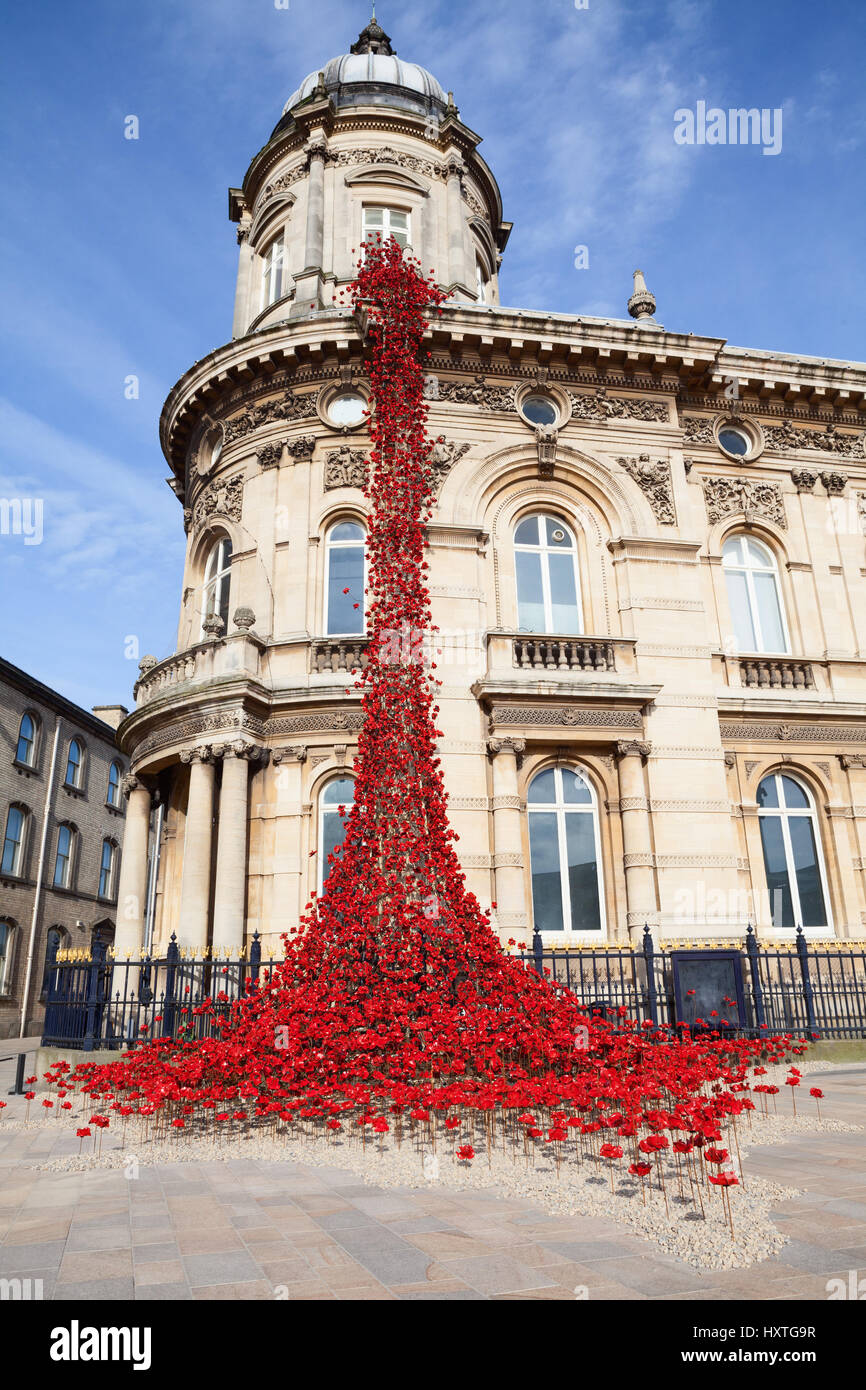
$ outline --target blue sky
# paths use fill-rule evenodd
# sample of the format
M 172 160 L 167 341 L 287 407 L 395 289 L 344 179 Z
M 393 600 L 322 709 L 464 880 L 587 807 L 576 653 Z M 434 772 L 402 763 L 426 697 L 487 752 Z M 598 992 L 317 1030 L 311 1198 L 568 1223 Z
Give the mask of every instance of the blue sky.
M 349 46 L 369 17 L 367 0 L 231 0 L 48 1 L 7 10 L 1 106 L 8 205 L 0 229 L 5 332 L 0 387 L 0 497 L 43 499 L 42 544 L 25 546 L 23 535 L 0 535 L 0 653 L 81 704 L 130 703 L 136 651 L 163 657 L 173 651 L 184 545 L 180 508 L 168 488 L 156 430 L 163 398 L 187 366 L 230 337 L 237 246 L 226 200 L 303 76 Z M 454 94 L 464 121 L 484 137 L 482 151 L 500 181 L 506 215 L 515 225 L 502 273 L 502 298 L 507 305 L 623 317 L 635 266 L 643 267 L 667 328 L 728 338 L 735 345 L 863 360 L 866 6 L 859 0 L 592 0 L 580 11 L 572 0 L 380 0 L 379 15 L 399 55 L 429 67 Z M 777 157 L 750 146 L 678 146 L 673 139 L 675 110 L 709 106 L 783 109 L 783 145 Z M 139 116 L 140 139 L 124 140 L 124 117 Z M 574 269 L 575 246 L 589 247 L 589 268 Z M 138 400 L 125 399 L 125 378 L 139 377 Z

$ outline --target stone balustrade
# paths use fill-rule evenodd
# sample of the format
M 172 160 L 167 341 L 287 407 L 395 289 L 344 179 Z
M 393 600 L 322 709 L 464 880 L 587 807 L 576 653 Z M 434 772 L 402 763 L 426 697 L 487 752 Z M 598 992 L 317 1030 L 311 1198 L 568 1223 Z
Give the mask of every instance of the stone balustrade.
M 313 641 L 310 646 L 310 670 L 316 673 L 361 670 L 367 666 L 367 650 L 370 640 L 364 636 L 353 638 L 327 638 Z
M 260 639 L 243 631 L 226 638 L 206 641 L 149 666 L 142 665 L 142 673 L 134 688 L 134 698 L 138 709 L 156 700 L 193 685 L 220 679 L 243 678 L 254 678 L 260 675 L 260 651 L 266 644 Z
M 609 638 L 539 636 L 514 637 L 512 644 L 514 666 L 526 670 L 616 672 L 615 644 Z
M 740 658 L 739 663 L 742 686 L 757 689 L 815 689 L 815 682 L 811 663 L 794 659 L 784 658 L 758 657 L 754 658 Z

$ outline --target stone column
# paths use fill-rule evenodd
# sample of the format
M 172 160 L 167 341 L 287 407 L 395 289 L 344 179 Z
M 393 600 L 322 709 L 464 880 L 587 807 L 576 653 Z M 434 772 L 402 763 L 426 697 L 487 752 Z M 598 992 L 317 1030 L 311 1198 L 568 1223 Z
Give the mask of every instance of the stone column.
M 245 911 L 247 879 L 247 857 L 249 790 L 248 763 L 262 759 L 264 750 L 241 740 L 214 749 L 214 756 L 221 758 L 223 766 L 219 805 L 219 819 L 216 861 L 214 917 L 212 943 L 214 950 L 242 947 L 244 943 Z
M 657 925 L 657 915 L 648 802 L 645 793 L 643 767 L 650 754 L 651 744 L 636 740 L 618 742 L 615 749 L 618 762 L 620 814 L 621 818 L 627 906 L 627 921 L 631 942 L 642 942 L 644 924 Z
M 210 745 L 183 751 L 180 756 L 182 762 L 190 766 L 190 778 L 185 828 L 178 933 L 178 945 L 182 948 L 204 949 L 208 940 L 214 794 L 214 775 L 213 754 Z
M 306 147 L 308 161 L 305 260 L 304 269 L 295 277 L 296 289 L 292 312 L 297 314 L 308 313 L 312 303 L 317 309 L 323 305 L 324 206 L 324 178 L 327 144 L 321 133 L 311 137 Z
M 493 765 L 494 864 L 497 910 L 496 917 L 501 928 L 527 929 L 529 921 L 525 894 L 525 877 L 517 774 L 525 749 L 525 739 L 509 738 L 490 739 L 487 746 Z
M 151 792 L 140 779 L 132 774 L 123 779 L 122 789 L 128 800 L 117 895 L 117 916 L 115 940 L 115 955 L 118 960 L 138 953 L 142 945 L 146 907 L 149 827 L 151 808 Z
M 250 321 L 258 311 L 258 303 L 251 303 L 251 290 L 252 270 L 255 257 L 249 241 L 250 221 L 249 214 L 244 213 L 238 230 L 239 256 L 233 323 L 233 339 L 244 335 Z
M 470 285 L 465 260 L 463 220 L 462 177 L 465 171 L 465 165 L 458 153 L 452 152 L 446 163 L 447 180 L 448 273 L 450 285 L 459 287 L 465 290 L 474 287 L 474 269 Z

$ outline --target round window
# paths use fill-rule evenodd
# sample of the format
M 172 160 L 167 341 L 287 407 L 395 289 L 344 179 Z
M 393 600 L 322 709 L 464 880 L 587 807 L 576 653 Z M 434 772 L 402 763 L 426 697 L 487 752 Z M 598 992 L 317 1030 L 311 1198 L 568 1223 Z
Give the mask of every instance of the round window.
M 719 431 L 718 438 L 720 446 L 728 453 L 740 457 L 744 456 L 749 453 L 753 442 L 745 431 L 737 427 L 725 426 Z
M 327 408 L 328 417 L 332 423 L 342 426 L 354 426 L 359 424 L 363 421 L 367 407 L 367 403 L 363 396 L 356 392 L 343 392 L 332 399 Z
M 555 404 L 549 397 L 543 395 L 536 394 L 527 396 L 521 406 L 521 412 L 525 419 L 533 425 L 542 426 L 548 426 L 556 423 L 559 413 Z

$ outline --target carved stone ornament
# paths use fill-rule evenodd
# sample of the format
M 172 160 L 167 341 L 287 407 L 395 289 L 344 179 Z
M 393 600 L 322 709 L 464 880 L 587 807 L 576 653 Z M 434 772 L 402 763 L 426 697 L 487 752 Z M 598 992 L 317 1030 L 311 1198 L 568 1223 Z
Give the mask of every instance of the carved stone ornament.
M 731 477 L 708 477 L 702 479 L 709 522 L 715 523 L 733 514 L 742 513 L 747 522 L 762 516 L 784 529 L 788 528 L 782 492 L 778 484 Z
M 638 459 L 622 457 L 617 459 L 617 463 L 624 468 L 639 486 L 646 496 L 656 519 L 661 525 L 676 525 L 676 514 L 673 501 L 671 477 L 669 465 L 664 460 L 652 460 L 648 454 L 641 454 Z
M 650 755 L 652 747 L 651 743 L 640 740 L 625 740 L 616 742 L 615 752 L 616 758 L 623 758 L 631 756 L 639 756 L 642 762 L 646 762 Z
M 216 640 L 223 636 L 225 629 L 225 622 L 219 614 L 213 613 L 207 615 L 203 621 L 202 626 L 203 630 L 211 640 Z
M 521 767 L 526 747 L 525 739 L 513 737 L 493 738 L 487 740 L 487 748 L 488 756 L 492 759 L 502 752 L 512 753 L 516 759 L 518 768 Z
M 515 410 L 515 399 L 516 387 L 500 387 L 488 385 L 483 374 L 474 377 L 474 384 L 439 380 L 438 399 L 460 404 L 474 405 L 486 410 L 509 412 Z
M 304 435 L 294 439 L 285 439 L 281 441 L 263 444 L 257 447 L 256 455 L 262 468 L 276 467 L 280 464 L 284 449 L 292 459 L 311 458 L 316 442 L 316 437 L 312 435 Z
M 556 459 L 557 444 L 559 432 L 554 425 L 543 425 L 536 427 L 535 436 L 537 449 L 539 478 L 549 478 L 553 477 Z
M 827 424 L 824 430 L 806 429 L 795 426 L 789 419 L 778 426 L 764 425 L 765 446 L 768 451 L 782 453 L 806 449 L 827 452 L 855 459 L 866 458 L 866 434 L 844 433 L 831 423 Z
M 816 471 L 803 467 L 794 467 L 791 471 L 791 477 L 796 487 L 798 492 L 812 492 L 819 475 Z
M 580 419 L 599 422 L 612 418 L 635 419 L 654 422 L 669 423 L 669 411 L 666 402 L 645 401 L 641 399 L 609 396 L 605 388 L 599 387 L 594 393 L 575 395 L 569 392 L 572 404 L 571 415 L 573 419 Z
M 253 628 L 256 618 L 254 611 L 250 607 L 244 606 L 238 606 L 233 615 L 233 622 L 236 628 L 242 631 L 248 631 Z
M 214 757 L 212 745 L 202 745 L 189 749 L 180 750 L 180 761 L 187 765 L 197 762 L 205 764 L 211 763 Z
M 157 659 L 151 654 L 147 654 L 141 658 L 138 668 L 141 676 L 144 676 L 158 664 Z
M 250 408 L 224 425 L 224 443 L 229 444 L 251 433 L 264 424 L 280 421 L 317 418 L 316 404 L 318 392 L 297 394 L 290 389 L 281 397 Z
M 253 762 L 263 762 L 267 760 L 268 750 L 262 746 L 242 739 L 238 739 L 229 743 L 214 746 L 212 750 L 213 758 L 222 759 L 233 757 Z
M 276 766 L 284 762 L 292 762 L 303 763 L 307 757 L 307 749 L 302 746 L 284 746 L 273 751 L 271 758 L 272 764 Z
M 446 174 L 445 167 L 433 161 L 398 151 L 392 147 L 385 146 L 377 148 L 354 148 L 350 150 L 330 151 L 328 157 L 328 163 L 340 167 L 349 167 L 358 165 L 383 164 L 397 166 L 430 178 L 444 178 Z
M 823 471 L 820 476 L 822 482 L 828 494 L 833 495 L 839 495 L 843 493 L 848 481 L 847 474 L 835 471 Z
M 430 454 L 431 488 L 434 495 L 438 495 L 444 481 L 450 471 L 459 460 L 471 447 L 469 443 L 463 443 L 459 444 L 440 436 L 433 443 Z
M 199 530 L 212 516 L 219 515 L 240 522 L 242 512 L 243 494 L 243 475 L 239 473 L 232 477 L 216 482 L 206 488 L 197 500 L 192 515 L 192 525 L 194 530 Z
M 344 444 L 340 449 L 330 451 L 326 457 L 324 473 L 324 490 L 345 487 L 364 488 L 366 482 L 367 466 L 367 450 L 354 448 Z
M 712 420 L 701 417 L 687 417 L 683 418 L 683 425 L 686 442 L 692 444 L 716 445 Z

